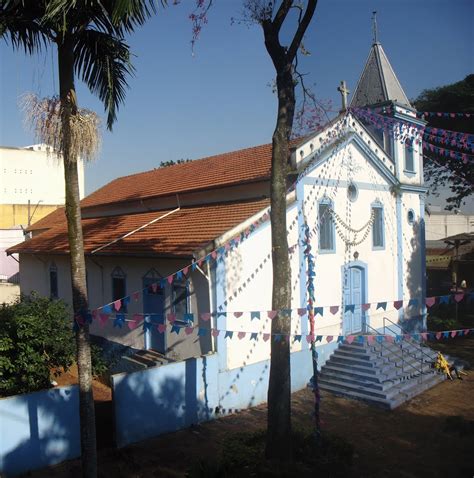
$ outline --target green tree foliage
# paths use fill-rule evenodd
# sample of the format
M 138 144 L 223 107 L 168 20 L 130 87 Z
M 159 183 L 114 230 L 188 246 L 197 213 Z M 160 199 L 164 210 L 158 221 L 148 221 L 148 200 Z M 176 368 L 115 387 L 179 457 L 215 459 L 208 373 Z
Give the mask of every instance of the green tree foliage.
M 0 306 L 0 395 L 5 396 L 35 391 L 50 387 L 51 377 L 51 371 L 70 368 L 74 360 L 75 348 L 69 310 L 62 301 L 53 300 L 32 295 L 21 300 L 11 305 L 4 304 Z
M 463 117 L 427 116 L 428 126 L 466 133 L 474 134 L 474 74 L 470 74 L 462 81 L 444 86 L 425 90 L 414 100 L 414 105 L 419 112 L 472 113 L 471 117 Z M 447 209 L 460 208 L 466 198 L 474 194 L 474 171 L 472 157 L 466 164 L 458 159 L 448 158 L 429 151 L 425 151 L 425 176 L 431 185 L 431 191 L 435 193 L 444 188 L 449 188 L 450 194 L 447 200 Z M 473 155 L 473 152 L 455 146 L 451 144 L 445 145 L 433 142 L 435 146 Z
M 159 166 L 159 168 L 169 167 L 170 166 L 187 163 L 193 161 L 190 159 L 179 159 L 175 161 L 174 160 L 162 161 Z

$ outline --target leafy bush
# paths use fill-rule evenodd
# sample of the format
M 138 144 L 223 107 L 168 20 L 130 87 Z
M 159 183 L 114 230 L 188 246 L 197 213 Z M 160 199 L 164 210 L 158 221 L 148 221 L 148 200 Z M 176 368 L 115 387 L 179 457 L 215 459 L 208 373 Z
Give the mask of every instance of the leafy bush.
M 459 321 L 457 321 L 453 318 L 447 318 L 436 316 L 432 316 L 430 315 L 427 320 L 427 326 L 428 330 L 433 331 L 437 331 L 454 330 L 462 328 L 462 326 Z
M 4 304 L 0 306 L 0 395 L 4 396 L 41 390 L 50 386 L 50 371 L 59 373 L 60 368 L 68 369 L 73 364 L 75 349 L 75 343 L 71 325 L 71 319 L 67 307 L 63 302 L 33 295 L 28 297 L 23 297 L 17 302 L 11 305 Z

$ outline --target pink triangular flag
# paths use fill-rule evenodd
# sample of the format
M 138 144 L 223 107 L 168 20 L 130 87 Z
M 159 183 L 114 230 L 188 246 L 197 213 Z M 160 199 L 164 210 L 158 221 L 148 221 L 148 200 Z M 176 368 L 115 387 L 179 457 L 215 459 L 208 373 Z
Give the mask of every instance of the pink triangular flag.
M 333 340 L 333 336 L 327 336 L 326 341 L 327 339 L 327 343 L 329 343 Z
M 464 335 L 468 335 L 470 331 L 470 329 L 466 329 L 463 331 Z
M 436 335 L 436 339 L 438 340 L 442 337 L 442 333 L 441 332 L 437 332 Z
M 427 340 L 428 336 L 428 334 L 426 333 L 422 333 L 420 334 L 423 340 Z
M 462 301 L 464 297 L 464 293 L 459 293 L 454 295 L 454 299 L 457 303 L 458 302 Z
M 238 318 L 242 316 L 243 312 L 235 312 L 233 313 L 236 318 Z
M 310 343 L 313 341 L 314 341 L 314 335 L 310 334 L 309 333 L 306 337 L 307 342 Z
M 154 282 L 151 286 L 153 293 L 156 293 L 157 292 L 157 288 L 159 286 L 155 283 Z
M 172 325 L 176 320 L 176 315 L 171 313 L 167 315 L 168 322 L 169 321 Z
M 136 303 L 139 299 L 139 292 L 134 292 L 133 294 L 133 298 L 135 301 Z
M 297 312 L 299 316 L 303 316 L 307 313 L 307 309 L 305 308 L 299 308 L 298 307 Z
M 457 333 L 457 331 L 452 331 L 450 335 L 451 335 L 452 338 L 456 337 Z
M 211 257 L 214 259 L 216 259 L 217 255 L 217 251 L 215 249 L 213 252 L 212 250 Z
M 270 334 L 268 333 L 264 333 L 263 335 L 263 339 L 264 341 L 268 341 L 270 337 Z
M 394 337 L 391 335 L 386 335 L 385 338 L 386 341 L 390 343 L 393 343 L 394 341 Z
M 369 303 L 364 303 L 366 304 L 362 304 L 362 310 L 365 311 L 369 310 L 371 306 L 371 304 Z
M 346 340 L 348 344 L 350 344 L 354 341 L 355 337 L 356 336 L 350 335 L 346 337 Z
M 330 306 L 330 313 L 334 315 L 339 311 L 339 306 Z
M 403 300 L 397 300 L 396 302 L 395 300 L 393 304 L 395 309 L 398 310 L 403 306 Z
M 427 307 L 430 307 L 434 305 L 436 301 L 436 297 L 428 297 L 425 299 L 425 303 Z
M 276 316 L 278 312 L 274 310 L 271 310 L 267 312 L 268 317 L 271 319 L 272 319 Z
M 182 270 L 184 275 L 187 275 L 189 270 L 189 266 L 187 266 Z
M 211 333 L 213 337 L 217 337 L 219 335 L 220 331 L 217 329 L 213 329 L 212 328 Z
M 374 336 L 370 335 L 368 336 L 367 337 L 367 343 L 369 344 L 373 344 L 374 340 Z
M 166 325 L 164 323 L 160 323 L 159 325 L 158 323 L 157 329 L 160 333 L 164 333 L 166 330 Z
M 173 275 L 171 275 L 167 277 L 167 280 L 170 285 L 173 281 Z
M 194 329 L 193 327 L 186 327 L 185 330 L 186 335 L 189 335 L 193 333 Z
M 101 328 L 102 327 L 104 327 L 107 322 L 109 318 L 109 315 L 107 314 L 101 313 L 99 316 L 99 320 Z
M 97 320 L 99 316 L 99 311 L 96 309 L 92 311 L 92 316 L 94 320 Z
M 246 332 L 239 332 L 238 334 L 238 338 L 241 339 L 242 339 L 246 336 Z
M 115 300 L 113 304 L 114 304 L 114 307 L 116 311 L 119 311 L 121 308 L 122 304 L 120 299 L 116 300 Z
M 202 313 L 201 312 L 200 317 L 203 321 L 209 321 L 211 317 L 211 314 L 209 313 Z

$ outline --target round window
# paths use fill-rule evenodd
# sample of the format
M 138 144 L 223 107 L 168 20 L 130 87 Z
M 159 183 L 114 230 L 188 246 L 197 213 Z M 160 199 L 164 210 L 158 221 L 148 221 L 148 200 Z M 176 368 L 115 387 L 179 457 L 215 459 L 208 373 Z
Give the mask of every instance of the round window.
M 347 190 L 347 194 L 349 199 L 353 202 L 357 199 L 358 194 L 358 190 L 354 183 L 350 183 Z
M 415 215 L 414 211 L 410 209 L 407 214 L 408 223 L 411 224 L 413 224 L 415 220 Z

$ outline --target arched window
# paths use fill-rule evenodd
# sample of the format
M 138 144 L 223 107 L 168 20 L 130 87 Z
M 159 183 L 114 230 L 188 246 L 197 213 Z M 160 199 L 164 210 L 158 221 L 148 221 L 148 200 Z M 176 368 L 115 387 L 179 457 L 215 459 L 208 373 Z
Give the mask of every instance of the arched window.
M 372 231 L 373 249 L 384 249 L 384 214 L 383 205 L 377 202 L 372 204 L 373 223 L 372 227 Z
M 319 252 L 335 252 L 335 244 L 334 223 L 331 212 L 332 208 L 332 202 L 328 198 L 324 198 L 319 202 L 318 209 L 319 239 Z
M 405 142 L 405 170 L 409 172 L 413 172 L 415 171 L 414 158 L 413 139 L 411 138 L 407 138 Z
M 58 297 L 58 273 L 57 268 L 54 262 L 50 264 L 49 271 L 49 278 L 50 294 L 50 298 L 53 299 L 57 299 Z

